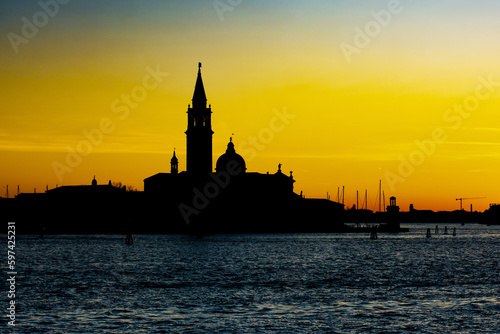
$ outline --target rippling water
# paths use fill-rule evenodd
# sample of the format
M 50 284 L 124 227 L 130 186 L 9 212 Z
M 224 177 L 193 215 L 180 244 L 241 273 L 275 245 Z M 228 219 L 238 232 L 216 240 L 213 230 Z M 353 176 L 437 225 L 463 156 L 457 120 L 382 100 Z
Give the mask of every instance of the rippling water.
M 448 225 L 450 235 L 439 234 L 425 239 L 425 230 L 436 225 L 408 225 L 411 233 L 397 234 L 379 234 L 379 240 L 370 240 L 367 234 L 349 235 L 336 234 L 216 235 L 198 239 L 187 236 L 170 236 L 136 235 L 134 245 L 124 245 L 124 236 L 48 236 L 43 239 L 27 236 L 18 236 L 16 247 L 18 271 L 17 282 L 17 333 L 284 333 L 500 333 L 500 278 L 499 271 L 500 227 L 475 225 Z M 457 227 L 457 237 L 450 234 L 453 227 Z M 6 249 L 5 235 L 1 244 Z

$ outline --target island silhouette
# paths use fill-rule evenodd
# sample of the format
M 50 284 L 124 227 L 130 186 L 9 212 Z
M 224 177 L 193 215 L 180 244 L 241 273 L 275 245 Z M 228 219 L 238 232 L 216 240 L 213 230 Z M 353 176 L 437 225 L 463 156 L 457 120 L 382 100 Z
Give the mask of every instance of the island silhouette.
M 62 186 L 51 189 L 43 193 L 21 193 L 12 199 L 0 198 L 0 204 L 3 220 L 16 221 L 18 233 L 54 234 L 67 233 L 117 233 L 130 235 L 140 233 L 189 233 L 200 235 L 216 233 L 369 232 L 374 239 L 377 232 L 400 232 L 408 230 L 400 227 L 400 222 L 439 220 L 444 221 L 468 221 L 485 220 L 492 224 L 498 221 L 498 210 L 494 206 L 490 213 L 482 216 L 467 213 L 462 210 L 448 215 L 411 209 L 409 213 L 400 211 L 393 196 L 385 212 L 374 212 L 357 208 L 345 210 L 343 204 L 327 199 L 307 198 L 294 192 L 294 173 L 285 174 L 279 161 L 275 173 L 249 172 L 243 157 L 237 153 L 231 137 L 228 142 L 226 152 L 220 155 L 213 171 L 212 124 L 212 106 L 208 105 L 201 70 L 202 66 L 199 62 L 192 102 L 187 109 L 186 152 L 186 171 L 179 171 L 179 162 L 174 149 L 169 172 L 161 172 L 144 179 L 144 191 L 127 191 L 126 187 L 114 185 L 110 181 L 106 184 L 98 184 L 95 175 L 89 185 Z M 345 222 L 372 223 L 364 226 L 349 224 Z

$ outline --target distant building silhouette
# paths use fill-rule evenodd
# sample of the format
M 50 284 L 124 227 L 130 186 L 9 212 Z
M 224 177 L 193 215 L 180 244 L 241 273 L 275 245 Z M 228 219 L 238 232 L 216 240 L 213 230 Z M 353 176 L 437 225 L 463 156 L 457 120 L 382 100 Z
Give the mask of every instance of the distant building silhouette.
M 57 195 L 60 196 L 70 195 L 95 194 L 105 194 L 122 192 L 126 192 L 126 186 L 119 187 L 112 185 L 111 180 L 106 184 L 102 185 L 98 185 L 95 175 L 90 185 L 83 185 L 63 186 L 57 187 L 46 191 L 46 195 L 53 196 Z
M 400 210 L 399 206 L 396 205 L 396 197 L 392 196 L 391 198 L 390 196 L 390 204 L 391 205 L 387 206 L 387 213 L 391 214 L 394 213 L 398 213 Z

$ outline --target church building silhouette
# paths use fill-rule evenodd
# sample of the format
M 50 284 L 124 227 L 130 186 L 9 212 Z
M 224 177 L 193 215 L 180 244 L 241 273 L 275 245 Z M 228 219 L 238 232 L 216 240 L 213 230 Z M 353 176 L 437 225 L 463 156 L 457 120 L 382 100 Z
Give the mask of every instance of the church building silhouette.
M 201 62 L 199 65 L 192 101 L 187 110 L 186 151 L 186 171 L 179 172 L 179 162 L 174 150 L 169 173 L 159 173 L 144 179 L 144 193 L 158 205 L 170 207 L 171 211 L 173 202 L 177 208 L 176 213 L 164 218 L 172 221 L 183 222 L 188 226 L 195 226 L 199 229 L 217 232 L 244 232 L 265 231 L 274 232 L 294 230 L 304 230 L 319 223 L 323 227 L 331 225 L 332 229 L 337 228 L 343 209 L 343 205 L 331 201 L 319 199 L 306 199 L 293 192 L 294 179 L 291 172 L 287 175 L 283 174 L 280 163 L 276 172 L 263 174 L 255 172 L 248 172 L 244 158 L 236 152 L 232 138 L 229 139 L 226 152 L 219 157 L 213 170 L 212 137 L 214 133 L 212 129 L 212 107 L 208 105 L 201 72 Z

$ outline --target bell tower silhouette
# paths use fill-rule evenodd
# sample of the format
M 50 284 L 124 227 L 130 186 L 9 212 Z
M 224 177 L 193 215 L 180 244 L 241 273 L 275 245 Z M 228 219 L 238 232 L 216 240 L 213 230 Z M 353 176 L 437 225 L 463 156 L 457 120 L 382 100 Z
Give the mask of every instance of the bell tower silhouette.
M 186 132 L 187 140 L 187 165 L 186 169 L 188 173 L 195 175 L 204 175 L 212 172 L 212 138 L 213 132 L 211 128 L 211 106 L 207 107 L 207 100 L 201 74 L 201 61 L 198 65 L 198 72 L 192 102 L 192 107 L 188 105 L 188 123 Z
M 178 174 L 178 160 L 175 154 L 175 150 L 174 149 L 173 156 L 171 159 L 171 174 Z

